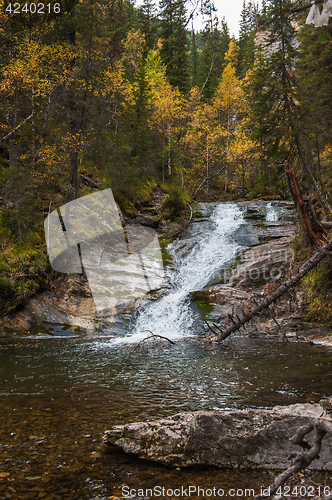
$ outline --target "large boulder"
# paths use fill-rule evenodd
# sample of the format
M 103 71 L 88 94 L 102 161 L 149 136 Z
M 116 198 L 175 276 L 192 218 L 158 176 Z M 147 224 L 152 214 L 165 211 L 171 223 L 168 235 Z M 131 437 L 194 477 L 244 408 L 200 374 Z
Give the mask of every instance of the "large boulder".
M 289 440 L 300 427 L 310 422 L 314 423 L 323 415 L 332 421 L 320 404 L 296 404 L 285 407 L 276 407 L 272 409 L 251 409 L 236 411 L 200 411 L 180 413 L 165 419 L 114 426 L 111 430 L 106 431 L 104 438 L 106 444 L 118 447 L 128 453 L 136 454 L 141 458 L 155 461 L 171 466 L 181 466 L 205 465 L 218 467 L 285 468 L 290 466 L 289 455 L 294 452 L 302 452 L 299 446 L 292 444 Z M 312 467 L 318 469 L 331 460 L 332 437 L 325 437 L 320 458 L 314 461 Z M 311 433 L 306 437 L 309 443 L 313 437 Z

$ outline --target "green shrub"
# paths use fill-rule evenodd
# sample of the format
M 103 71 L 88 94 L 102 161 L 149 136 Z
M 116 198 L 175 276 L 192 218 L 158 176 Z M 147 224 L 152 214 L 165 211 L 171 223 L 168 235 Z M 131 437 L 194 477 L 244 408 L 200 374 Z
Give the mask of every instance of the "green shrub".
M 136 212 L 134 204 L 127 197 L 122 194 L 116 192 L 115 196 L 115 200 L 118 204 L 121 210 L 122 211 L 130 217 L 134 216 Z
M 326 261 L 319 264 L 303 279 L 303 288 L 307 295 L 307 311 L 305 319 L 311 321 L 316 321 L 324 324 L 328 327 L 332 327 L 332 313 L 331 309 L 332 295 L 332 274 L 330 258 L 327 258 Z
M 152 195 L 154 191 L 157 187 L 156 181 L 152 178 L 148 178 L 148 179 L 140 188 L 137 192 L 135 196 L 135 201 L 137 205 L 144 205 L 148 203 L 151 199 Z
M 163 211 L 170 220 L 174 220 L 179 217 L 180 217 L 190 199 L 188 192 L 177 187 L 173 187 L 169 193 L 166 197 L 163 203 L 162 208 Z

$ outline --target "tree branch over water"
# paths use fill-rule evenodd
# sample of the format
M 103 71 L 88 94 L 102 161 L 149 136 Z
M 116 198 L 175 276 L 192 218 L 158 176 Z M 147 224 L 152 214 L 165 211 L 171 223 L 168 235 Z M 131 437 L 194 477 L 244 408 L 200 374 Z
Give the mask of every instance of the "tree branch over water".
M 143 339 L 135 346 L 134 351 L 140 348 L 140 347 L 144 342 L 153 338 L 160 338 L 168 341 L 169 343 L 174 344 L 176 343 L 164 336 L 158 335 L 160 334 L 155 334 L 150 330 L 142 330 L 148 332 L 151 334 L 151 335 Z

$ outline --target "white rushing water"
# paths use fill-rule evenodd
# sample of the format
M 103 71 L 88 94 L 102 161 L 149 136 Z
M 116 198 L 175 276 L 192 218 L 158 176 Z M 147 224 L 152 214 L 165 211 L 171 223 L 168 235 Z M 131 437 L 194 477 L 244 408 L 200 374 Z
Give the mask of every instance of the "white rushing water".
M 271 202 L 269 202 L 266 207 L 266 221 L 270 222 L 274 222 L 278 221 L 278 213 L 274 207 L 273 207 Z
M 192 334 L 194 323 L 198 316 L 188 299 L 189 292 L 201 290 L 209 281 L 213 275 L 225 265 L 233 260 L 241 248 L 231 237 L 234 232 L 244 221 L 242 212 L 238 206 L 232 203 L 217 204 L 211 217 L 212 227 L 206 230 L 200 241 L 198 238 L 198 243 L 182 260 L 177 262 L 176 268 L 169 293 L 140 310 L 135 323 L 126 337 L 112 339 L 116 343 L 126 342 L 131 343 L 138 342 L 149 335 L 148 330 L 156 334 L 168 337 L 170 339 L 178 339 Z

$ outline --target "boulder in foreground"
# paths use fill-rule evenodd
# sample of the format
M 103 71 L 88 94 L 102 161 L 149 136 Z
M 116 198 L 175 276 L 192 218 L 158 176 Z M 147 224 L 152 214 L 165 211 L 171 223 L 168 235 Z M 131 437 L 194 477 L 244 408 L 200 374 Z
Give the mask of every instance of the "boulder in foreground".
M 290 406 L 267 409 L 251 409 L 236 411 L 201 411 L 180 413 L 168 418 L 146 422 L 141 422 L 115 426 L 105 433 L 104 440 L 106 444 L 118 447 L 126 452 L 135 454 L 141 458 L 159 462 L 165 465 L 180 467 L 199 465 L 205 465 L 221 467 L 261 468 L 280 469 L 290 466 L 289 456 L 294 452 L 301 453 L 302 447 L 292 444 L 289 440 L 300 427 L 310 422 L 315 423 L 322 415 L 329 419 L 323 407 L 318 404 L 296 404 Z M 321 469 L 326 463 L 331 461 L 332 451 L 332 437 L 328 436 L 324 440 L 319 459 L 315 460 L 310 468 Z M 311 433 L 307 437 L 310 444 Z

